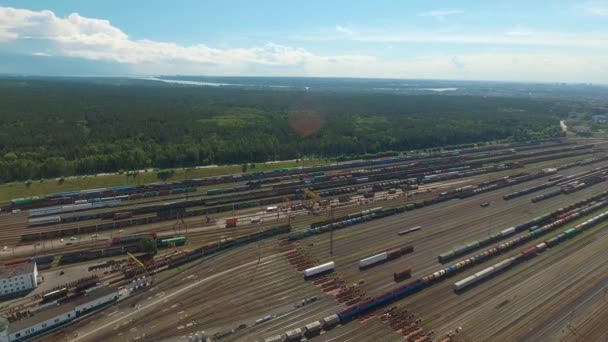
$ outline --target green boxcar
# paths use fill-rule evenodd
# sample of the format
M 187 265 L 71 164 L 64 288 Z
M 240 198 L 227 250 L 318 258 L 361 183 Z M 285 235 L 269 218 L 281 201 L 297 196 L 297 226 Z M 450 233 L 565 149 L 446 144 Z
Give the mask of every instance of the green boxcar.
M 225 190 L 221 189 L 210 189 L 207 191 L 207 195 L 215 195 L 220 194 Z
M 453 250 L 443 253 L 441 253 L 438 257 L 439 261 L 442 262 L 449 259 L 453 257 L 455 253 L 454 252 Z
M 174 238 L 164 239 L 160 241 L 160 245 L 164 247 L 167 247 L 171 245 L 179 246 L 184 245 L 187 239 L 186 237 L 178 237 Z

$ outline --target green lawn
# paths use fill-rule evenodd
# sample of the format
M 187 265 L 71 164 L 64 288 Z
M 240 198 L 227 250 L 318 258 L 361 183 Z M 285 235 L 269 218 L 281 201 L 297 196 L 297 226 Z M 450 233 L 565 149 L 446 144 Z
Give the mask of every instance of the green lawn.
M 66 178 L 62 184 L 57 179 L 38 181 L 33 181 L 29 187 L 22 183 L 9 183 L 0 185 L 0 203 L 4 203 L 16 198 L 35 196 L 67 191 L 86 189 L 101 188 L 120 185 L 131 184 L 141 185 L 160 181 L 157 177 L 157 171 L 151 171 L 147 172 L 141 172 L 135 177 L 129 177 L 124 174 L 120 175 L 116 174 L 110 175 Z M 239 165 L 192 169 L 176 169 L 174 175 L 168 181 L 175 181 L 187 179 L 236 173 L 240 173 L 243 168 Z M 256 164 L 255 169 L 248 168 L 247 172 L 265 171 L 300 166 L 311 166 L 327 164 L 332 160 L 316 159 L 306 159 L 299 162 L 289 161 L 265 164 L 265 163 Z

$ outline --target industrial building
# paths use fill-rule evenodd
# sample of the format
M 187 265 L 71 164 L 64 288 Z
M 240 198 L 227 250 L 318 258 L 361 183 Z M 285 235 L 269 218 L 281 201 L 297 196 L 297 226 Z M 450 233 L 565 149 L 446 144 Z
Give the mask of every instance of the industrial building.
M 2 324 L 0 324 L 0 342 L 12 342 L 25 341 L 44 333 L 55 329 L 115 301 L 120 297 L 117 289 L 108 287 L 103 287 L 91 291 L 82 296 L 61 305 L 42 310 L 34 315 L 8 324 L 8 327 L 4 326 L 4 332 L 2 332 Z
M 0 298 L 16 295 L 36 288 L 38 283 L 37 281 L 38 273 L 36 262 L 26 262 L 0 267 Z

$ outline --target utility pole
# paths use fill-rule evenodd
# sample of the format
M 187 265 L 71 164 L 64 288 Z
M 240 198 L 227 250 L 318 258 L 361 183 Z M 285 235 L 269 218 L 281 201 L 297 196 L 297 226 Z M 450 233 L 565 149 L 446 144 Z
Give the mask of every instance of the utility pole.
M 332 227 L 330 231 L 330 255 L 334 256 L 333 255 L 333 242 L 334 228 Z M 333 209 L 335 209 L 331 206 L 331 202 L 330 205 L 330 217 L 332 221 L 334 217 L 333 213 L 334 213 Z

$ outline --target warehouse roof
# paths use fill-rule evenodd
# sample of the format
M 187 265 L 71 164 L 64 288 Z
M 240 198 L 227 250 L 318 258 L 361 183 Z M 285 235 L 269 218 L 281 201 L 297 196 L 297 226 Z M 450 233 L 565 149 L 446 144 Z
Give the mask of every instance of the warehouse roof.
M 65 305 L 48 308 L 37 313 L 33 316 L 29 317 L 13 322 L 9 323 L 9 327 L 8 331 L 11 334 L 24 330 L 36 325 L 64 314 L 73 309 L 73 307 Z
M 90 292 L 86 295 L 65 303 L 59 306 L 55 306 L 41 311 L 32 316 L 10 323 L 8 329 L 11 334 L 28 328 L 53 318 L 57 317 L 75 309 L 78 306 L 93 301 L 97 299 L 114 293 L 118 294 L 117 289 L 109 287 L 101 287 L 103 288 L 96 289 Z
M 22 263 L 6 266 L 0 267 L 0 279 L 4 279 L 22 275 L 29 274 L 34 272 L 35 262 L 25 262 L 27 263 Z
M 118 290 L 115 288 L 105 286 L 100 288 L 93 290 L 89 292 L 84 296 L 78 297 L 78 298 L 65 304 L 71 304 L 72 308 L 86 303 L 111 294 L 115 292 L 118 296 Z

